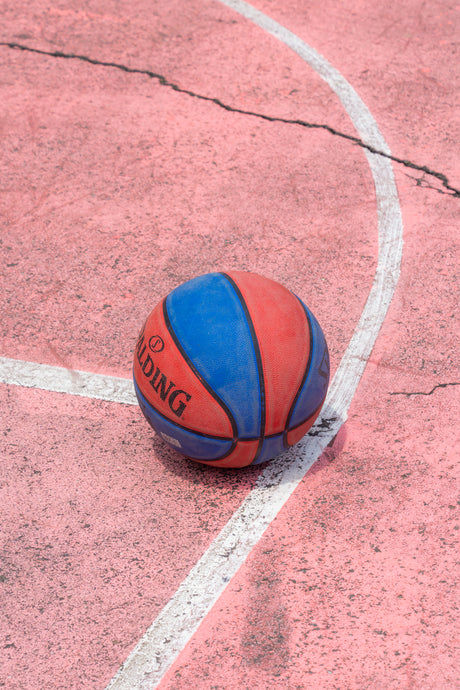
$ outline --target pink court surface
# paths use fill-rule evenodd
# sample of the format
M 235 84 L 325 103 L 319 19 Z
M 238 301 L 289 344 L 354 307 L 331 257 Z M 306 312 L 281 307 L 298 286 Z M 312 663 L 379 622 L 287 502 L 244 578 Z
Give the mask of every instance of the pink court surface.
M 1 300 L 0 381 L 1 410 L 0 529 L 0 686 L 9 690 L 197 688 L 202 690 L 459 688 L 456 559 L 458 552 L 458 250 L 459 188 L 458 65 L 459 7 L 449 2 L 346 0 L 302 3 L 297 0 L 168 0 L 23 2 L 1 3 Z M 139 328 L 157 301 L 186 279 L 214 270 L 251 270 L 278 281 L 300 296 L 319 319 L 328 340 L 333 378 L 325 408 L 311 434 L 285 455 L 266 465 L 227 471 L 191 463 L 168 449 L 146 423 L 135 401 L 131 380 L 132 356 Z

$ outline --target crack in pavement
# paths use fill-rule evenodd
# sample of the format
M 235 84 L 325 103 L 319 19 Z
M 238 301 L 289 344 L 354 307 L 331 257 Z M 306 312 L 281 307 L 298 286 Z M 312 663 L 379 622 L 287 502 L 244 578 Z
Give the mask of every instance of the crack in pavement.
M 82 55 L 57 51 L 47 51 L 12 42 L 0 42 L 0 46 L 61 59 L 74 59 L 94 65 L 114 68 L 132 74 L 140 74 L 156 80 L 162 85 L 175 91 L 203 101 L 212 103 L 229 112 L 254 117 L 268 121 L 300 126 L 304 128 L 325 130 L 332 135 L 349 141 L 373 154 L 381 156 L 406 167 L 424 174 L 423 178 L 415 178 L 418 187 L 429 188 L 446 195 L 454 197 L 460 197 L 460 190 L 451 186 L 446 175 L 435 171 L 426 166 L 419 165 L 408 160 L 402 159 L 375 148 L 357 137 L 343 133 L 326 124 L 312 123 L 297 119 L 291 119 L 273 116 L 246 110 L 226 104 L 217 98 L 196 93 L 167 80 L 164 76 L 147 69 L 133 68 L 118 63 L 108 62 Z M 439 181 L 444 189 L 423 184 L 425 174 Z
M 407 397 L 418 395 L 429 396 L 433 394 L 436 389 L 441 388 L 445 388 L 449 386 L 453 386 L 460 385 L 460 382 L 451 382 L 449 383 L 444 383 L 438 384 L 433 387 L 431 391 L 427 392 L 392 392 L 388 394 L 393 395 L 404 395 Z

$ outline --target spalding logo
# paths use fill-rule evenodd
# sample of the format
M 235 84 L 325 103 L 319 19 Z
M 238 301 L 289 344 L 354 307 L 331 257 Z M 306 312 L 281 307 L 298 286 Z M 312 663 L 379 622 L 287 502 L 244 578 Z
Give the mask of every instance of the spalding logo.
M 179 418 L 183 415 L 185 409 L 192 396 L 184 390 L 177 388 L 175 383 L 164 374 L 160 370 L 146 351 L 147 347 L 144 337 L 144 331 L 142 331 L 139 338 L 136 348 L 136 356 L 144 376 L 148 379 L 153 390 L 163 401 L 167 402 L 169 407 L 175 416 Z M 155 335 L 150 338 L 149 343 L 150 350 L 155 353 L 161 352 L 164 348 L 164 342 L 160 336 Z
M 152 352 L 157 353 L 161 352 L 164 348 L 164 342 L 160 336 L 157 335 L 153 335 L 149 340 L 149 347 Z

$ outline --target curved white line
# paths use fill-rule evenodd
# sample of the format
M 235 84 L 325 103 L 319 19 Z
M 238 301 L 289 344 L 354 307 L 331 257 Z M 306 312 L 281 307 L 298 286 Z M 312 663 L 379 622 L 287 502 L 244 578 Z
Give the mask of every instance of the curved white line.
M 145 690 L 156 687 L 210 610 L 269 525 L 312 465 L 336 434 L 342 425 L 388 309 L 398 280 L 402 253 L 402 220 L 391 163 L 383 157 L 366 152 L 376 188 L 379 242 L 378 262 L 372 287 L 358 324 L 333 380 L 320 418 L 313 430 L 316 435 L 307 437 L 294 449 L 268 464 L 261 474 L 256 485 L 157 617 L 108 686 L 106 690 Z M 338 96 L 362 139 L 388 154 L 389 149 L 368 109 L 347 81 L 319 54 L 291 32 L 242 0 L 219 0 L 259 26 L 293 50 L 316 71 Z

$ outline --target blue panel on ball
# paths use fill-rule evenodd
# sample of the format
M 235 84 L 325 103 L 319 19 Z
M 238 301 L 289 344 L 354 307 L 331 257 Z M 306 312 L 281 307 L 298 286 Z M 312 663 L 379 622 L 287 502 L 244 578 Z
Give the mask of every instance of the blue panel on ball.
M 231 449 L 233 444 L 232 440 L 218 439 L 204 436 L 188 431 L 169 421 L 155 410 L 144 397 L 140 391 L 134 380 L 134 385 L 139 404 L 144 415 L 154 429 L 167 444 L 182 454 L 198 460 L 212 460 L 219 459 L 226 455 Z
M 327 346 L 324 335 L 316 319 L 306 306 L 302 303 L 306 312 L 311 331 L 311 350 L 310 363 L 306 378 L 296 401 L 289 423 L 289 429 L 299 425 L 310 417 L 317 411 L 325 397 L 327 391 L 329 380 L 329 356 Z
M 255 461 L 252 464 L 256 465 L 270 460 L 286 450 L 284 446 L 283 440 L 284 434 L 279 434 L 275 436 L 266 437 L 263 442 L 261 450 L 259 455 Z
M 239 439 L 259 437 L 261 426 L 261 395 L 256 354 L 249 324 L 241 302 L 231 282 L 223 274 L 213 273 L 192 279 L 172 291 L 166 299 L 167 314 L 177 341 L 195 368 L 211 388 L 229 409 L 236 423 Z

